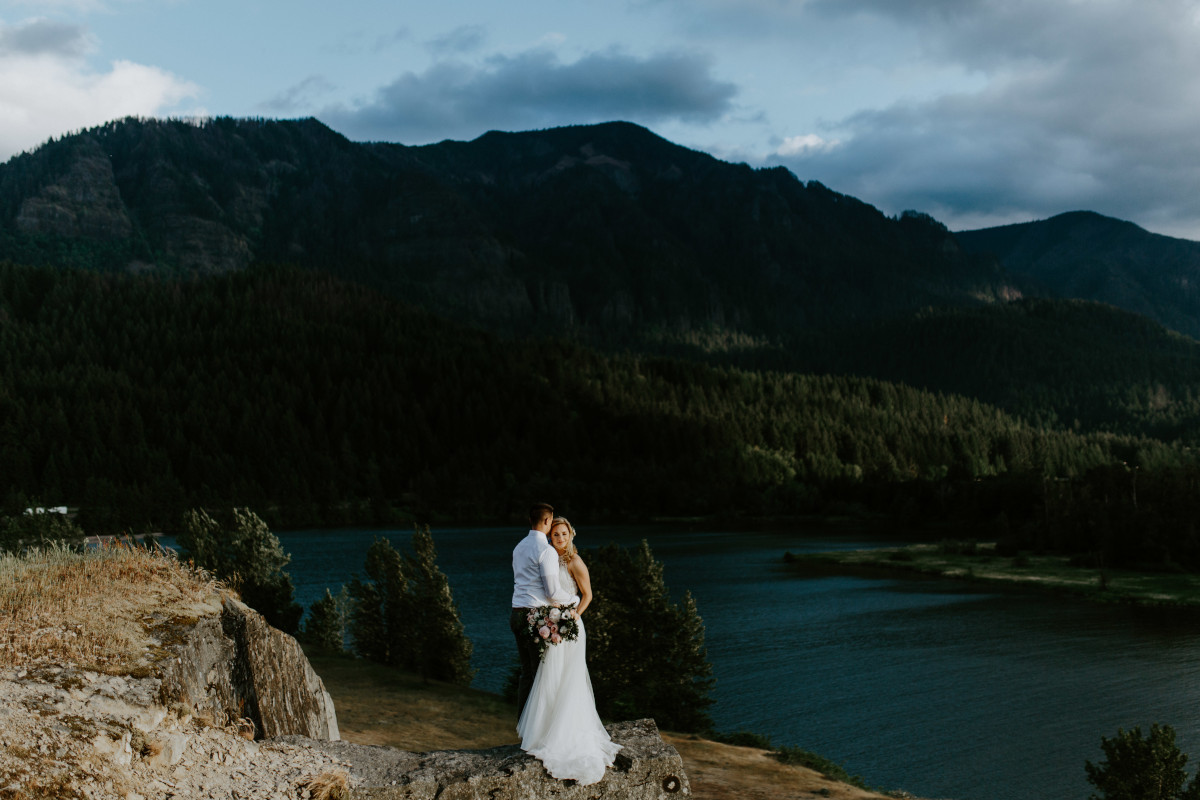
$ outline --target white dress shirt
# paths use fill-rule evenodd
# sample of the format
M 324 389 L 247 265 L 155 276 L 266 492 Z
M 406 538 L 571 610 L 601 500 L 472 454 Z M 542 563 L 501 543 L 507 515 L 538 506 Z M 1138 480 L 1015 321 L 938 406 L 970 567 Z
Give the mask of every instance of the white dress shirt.
M 512 601 L 512 608 L 532 608 L 544 605 L 577 603 L 580 599 L 561 587 L 559 579 L 559 560 L 557 552 L 549 542 L 545 534 L 531 529 L 528 535 L 519 542 L 513 552 L 514 591 Z

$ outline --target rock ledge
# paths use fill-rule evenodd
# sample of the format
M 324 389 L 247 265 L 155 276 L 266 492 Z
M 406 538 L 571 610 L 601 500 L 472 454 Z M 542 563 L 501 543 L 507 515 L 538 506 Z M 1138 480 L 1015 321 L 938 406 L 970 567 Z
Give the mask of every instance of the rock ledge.
M 678 751 L 663 741 L 653 720 L 645 719 L 606 726 L 613 740 L 624 747 L 602 781 L 587 787 L 553 779 L 538 760 L 513 745 L 482 750 L 459 750 L 412 753 L 384 747 L 357 745 L 345 742 L 309 741 L 308 746 L 348 769 L 354 797 L 369 800 L 574 800 L 609 798 L 624 800 L 665 800 L 692 796 Z M 277 743 L 299 744 L 299 737 L 281 737 Z

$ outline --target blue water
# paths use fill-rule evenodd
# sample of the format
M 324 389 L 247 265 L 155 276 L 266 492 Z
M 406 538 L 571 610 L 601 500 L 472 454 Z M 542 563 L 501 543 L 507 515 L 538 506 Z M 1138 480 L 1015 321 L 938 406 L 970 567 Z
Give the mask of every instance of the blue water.
M 843 577 L 800 577 L 783 568 L 781 554 L 893 544 L 865 535 L 838 534 L 827 529 L 761 532 L 697 530 L 649 526 L 579 530 L 580 549 L 613 541 L 629 546 L 647 537 L 674 593 L 691 590 L 706 624 L 709 655 L 717 680 L 712 715 L 719 730 L 750 730 L 827 756 L 873 785 L 926 797 L 983 800 L 1087 797 L 1084 760 L 1101 761 L 1100 738 L 1137 725 L 1171 724 L 1182 748 L 1200 764 L 1200 628 L 1194 615 L 1098 606 L 1034 593 L 980 589 L 977 585 L 932 580 Z M 475 687 L 499 692 L 515 656 L 507 621 L 511 589 L 510 551 L 525 531 L 502 529 L 433 529 L 440 565 L 448 577 L 474 651 Z M 306 606 L 360 573 L 366 549 L 377 535 L 406 550 L 412 532 L 345 529 L 280 532 L 299 601 Z

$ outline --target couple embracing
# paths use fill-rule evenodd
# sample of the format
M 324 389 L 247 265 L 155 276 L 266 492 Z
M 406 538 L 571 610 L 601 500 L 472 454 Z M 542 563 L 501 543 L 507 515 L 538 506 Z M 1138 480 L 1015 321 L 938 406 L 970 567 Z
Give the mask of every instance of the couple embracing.
M 586 785 L 600 781 L 622 746 L 612 742 L 596 711 L 593 692 L 585 661 L 586 635 L 582 618 L 592 598 L 589 574 L 574 545 L 575 530 L 564 517 L 555 517 L 551 505 L 539 503 L 530 508 L 530 532 L 513 550 L 514 589 L 510 624 L 517 642 L 521 668 L 518 696 L 519 719 L 517 727 L 523 750 L 539 758 L 553 777 Z M 529 633 L 527 620 L 531 611 L 544 606 L 559 608 L 578 604 L 564 613 L 573 616 L 578 628 L 577 638 L 543 646 L 545 651 Z

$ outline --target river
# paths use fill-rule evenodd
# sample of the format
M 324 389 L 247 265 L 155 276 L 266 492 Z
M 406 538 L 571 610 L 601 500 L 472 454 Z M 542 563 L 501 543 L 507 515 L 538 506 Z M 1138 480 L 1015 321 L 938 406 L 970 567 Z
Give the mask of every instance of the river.
M 577 543 L 582 550 L 611 541 L 627 546 L 648 538 L 673 594 L 690 588 L 706 625 L 708 650 L 717 680 L 712 715 L 719 731 L 747 730 L 769 735 L 774 743 L 799 746 L 830 758 L 877 787 L 906 790 L 921 797 L 984 800 L 1086 798 L 1085 760 L 1101 761 L 1100 736 L 1156 722 L 1174 726 L 1181 748 L 1200 765 L 1200 627 L 1194 614 L 1108 607 L 1024 591 L 997 590 L 972 584 L 913 578 L 799 577 L 783 567 L 782 554 L 896 544 L 894 539 L 822 528 L 777 531 L 691 530 L 679 525 L 580 529 Z M 507 623 L 511 586 L 510 554 L 522 529 L 433 529 L 435 543 L 474 649 L 475 687 L 498 692 L 516 656 Z M 406 551 L 412 531 L 342 529 L 280 532 L 299 601 L 306 606 L 361 572 L 366 549 L 376 536 L 384 536 Z

